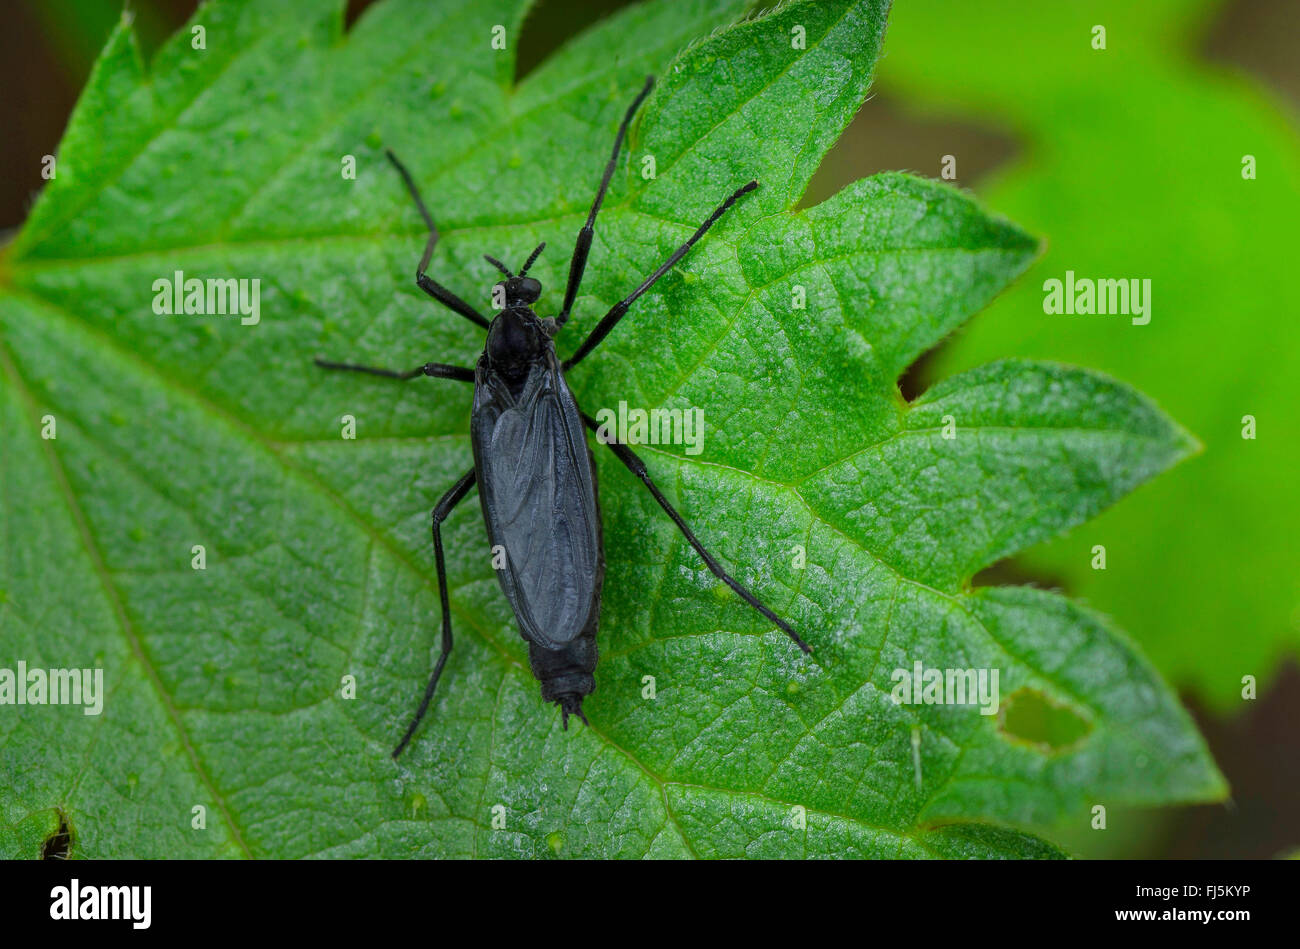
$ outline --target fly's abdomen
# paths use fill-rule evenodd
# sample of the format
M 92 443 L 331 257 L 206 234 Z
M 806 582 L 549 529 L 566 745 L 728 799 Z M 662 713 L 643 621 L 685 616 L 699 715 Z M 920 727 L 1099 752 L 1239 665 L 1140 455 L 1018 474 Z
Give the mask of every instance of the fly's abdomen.
M 570 715 L 577 715 L 583 722 L 587 721 L 582 709 L 582 699 L 595 691 L 594 673 L 598 658 L 594 620 L 581 635 L 557 648 L 548 648 L 529 641 L 529 658 L 533 675 L 539 680 L 544 701 L 557 703 L 562 711 L 565 729 Z

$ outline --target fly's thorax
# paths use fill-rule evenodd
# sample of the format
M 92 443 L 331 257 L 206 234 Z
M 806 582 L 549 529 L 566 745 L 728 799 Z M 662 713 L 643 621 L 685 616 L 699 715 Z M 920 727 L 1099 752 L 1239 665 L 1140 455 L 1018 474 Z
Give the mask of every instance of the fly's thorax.
M 530 367 L 543 359 L 550 346 L 550 336 L 542 322 L 531 308 L 526 306 L 512 306 L 500 311 L 491 322 L 484 351 L 491 369 L 509 378 L 514 379 L 526 376 Z

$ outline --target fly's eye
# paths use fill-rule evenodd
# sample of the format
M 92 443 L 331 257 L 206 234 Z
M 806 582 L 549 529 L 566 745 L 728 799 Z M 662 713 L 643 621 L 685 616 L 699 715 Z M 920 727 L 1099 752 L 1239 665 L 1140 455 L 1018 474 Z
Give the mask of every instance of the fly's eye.
M 536 301 L 540 296 L 542 287 L 540 281 L 531 277 L 523 277 L 518 280 L 517 296 L 525 302 L 531 303 Z

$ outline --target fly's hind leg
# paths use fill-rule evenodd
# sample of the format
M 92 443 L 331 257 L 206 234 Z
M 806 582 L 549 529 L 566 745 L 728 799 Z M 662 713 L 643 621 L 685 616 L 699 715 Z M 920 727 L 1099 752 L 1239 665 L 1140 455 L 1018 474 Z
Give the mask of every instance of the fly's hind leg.
M 417 710 L 400 741 L 392 752 L 392 757 L 397 758 L 406 747 L 427 711 L 452 648 L 453 641 L 444 553 L 440 530 L 442 524 L 453 509 L 469 492 L 476 482 L 476 471 L 471 469 L 439 500 L 432 513 L 432 535 L 435 549 L 436 565 L 442 616 L 442 637 L 441 650 L 421 701 Z

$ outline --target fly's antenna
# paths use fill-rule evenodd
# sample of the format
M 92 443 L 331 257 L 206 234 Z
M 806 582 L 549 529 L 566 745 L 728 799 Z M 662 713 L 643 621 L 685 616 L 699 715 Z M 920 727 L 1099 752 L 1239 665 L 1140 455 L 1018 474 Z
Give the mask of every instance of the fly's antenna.
M 522 277 L 526 275 L 528 271 L 544 249 L 546 245 L 544 241 L 537 246 L 537 247 L 528 258 L 518 276 Z
M 491 256 L 485 254 L 484 259 L 493 265 L 510 279 L 514 276 L 502 262 Z

